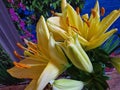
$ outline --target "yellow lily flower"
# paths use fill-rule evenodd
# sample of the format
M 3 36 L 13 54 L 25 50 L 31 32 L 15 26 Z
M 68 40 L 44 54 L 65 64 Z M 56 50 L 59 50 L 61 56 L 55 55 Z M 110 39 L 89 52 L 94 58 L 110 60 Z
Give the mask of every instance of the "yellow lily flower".
M 99 46 L 105 41 L 112 35 L 117 31 L 117 29 L 113 29 L 109 31 L 107 31 L 107 30 L 118 17 L 119 19 L 120 14 L 120 10 L 115 10 L 113 11 L 107 16 L 101 20 L 100 19 L 100 15 L 99 4 L 97 0 L 95 7 L 91 10 L 91 14 L 90 17 L 86 14 L 82 16 L 80 16 L 78 10 L 77 12 L 73 9 L 71 5 L 66 2 L 66 0 L 62 0 L 62 14 L 57 16 L 48 18 L 47 23 L 49 28 L 51 32 L 55 33 L 57 35 L 59 34 L 61 37 L 54 39 L 60 39 L 58 40 L 63 41 L 70 36 L 72 36 L 76 34 L 77 32 L 79 41 L 85 49 L 86 50 L 94 49 L 95 48 Z M 102 16 L 104 12 L 104 8 L 102 8 Z
M 59 46 L 54 40 L 52 37 L 50 37 L 49 31 L 47 27 L 46 23 L 43 17 L 41 15 L 41 17 L 37 24 L 37 38 L 38 42 L 39 43 L 35 44 L 29 41 L 25 40 L 26 45 L 27 43 L 28 48 L 23 47 L 21 44 L 17 43 L 17 45 L 21 48 L 25 50 L 24 55 L 26 56 L 22 56 L 18 55 L 15 51 L 15 53 L 18 58 L 26 58 L 19 63 L 14 62 L 15 66 L 7 71 L 13 76 L 19 78 L 28 78 L 32 79 L 31 83 L 27 86 L 25 90 L 43 90 L 46 85 L 47 85 L 50 80 L 54 79 L 58 76 L 67 68 L 69 64 L 66 57 Z M 52 73 L 53 74 L 48 74 L 48 73 Z
M 113 57 L 112 59 L 111 57 L 111 62 L 112 64 L 120 74 L 120 57 Z

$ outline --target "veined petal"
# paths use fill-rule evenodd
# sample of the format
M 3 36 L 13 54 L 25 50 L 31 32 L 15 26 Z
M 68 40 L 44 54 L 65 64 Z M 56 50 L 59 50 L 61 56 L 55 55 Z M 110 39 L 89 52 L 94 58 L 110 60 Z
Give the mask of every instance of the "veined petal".
M 28 60 L 30 59 L 27 59 L 23 60 L 19 63 L 23 63 L 27 65 L 30 65 L 30 68 L 20 68 L 16 67 L 16 66 L 12 68 L 7 70 L 11 75 L 17 78 L 29 78 L 33 79 L 34 77 L 34 79 L 39 77 L 39 76 L 42 72 L 47 64 L 43 63 L 44 64 L 37 62 L 39 61 Z
M 61 65 L 51 62 L 50 61 L 40 76 L 38 80 L 36 90 L 43 90 L 46 85 L 47 85 L 50 80 L 53 80 L 57 78 L 65 69 L 66 68 L 62 65 Z
M 90 27 L 88 28 L 87 39 L 88 41 L 98 33 L 98 31 L 100 23 L 100 18 L 97 17 L 93 18 L 90 22 Z
M 89 58 L 81 46 L 77 38 L 75 41 L 73 38 L 68 38 L 70 39 L 66 40 L 64 44 L 62 44 L 62 47 L 64 51 L 74 66 L 75 66 L 79 69 L 90 73 L 93 72 L 93 67 L 91 62 Z
M 90 41 L 88 44 L 89 47 L 84 48 L 87 50 L 89 50 L 95 48 L 99 46 L 104 43 L 107 39 L 117 31 L 117 29 L 112 29 L 114 30 L 110 30 L 110 31 L 106 33 L 101 35 L 100 37 Z
M 37 55 L 39 56 L 35 55 L 33 55 L 29 57 L 26 57 L 26 59 L 34 61 L 38 61 L 40 63 L 48 63 L 49 59 L 43 56 Z
M 96 3 L 93 9 L 95 11 L 91 12 L 90 21 L 91 23 L 91 20 L 95 17 L 99 18 L 100 16 L 99 4 L 98 0 L 96 0 Z
M 61 28 L 51 23 L 47 23 L 50 30 L 51 31 L 56 34 L 60 34 L 59 35 L 55 37 L 56 39 L 56 37 L 61 36 L 62 37 L 61 40 L 63 40 L 67 38 L 68 36 L 67 37 L 67 32 Z
M 87 45 L 88 41 L 84 38 L 82 36 L 78 35 L 78 39 L 79 41 L 83 46 Z
M 66 6 L 67 10 L 67 14 L 66 18 L 68 18 L 68 23 L 69 25 L 68 26 L 72 27 L 71 26 L 76 28 L 78 31 L 78 26 L 79 28 L 78 23 L 78 18 L 79 20 L 78 15 L 76 12 L 72 7 L 71 5 L 67 4 L 67 8 Z
M 61 11 L 63 12 L 65 8 L 67 5 L 67 4 L 66 0 L 62 0 L 61 3 Z
M 61 48 L 58 44 L 58 43 L 54 41 L 56 40 L 54 40 L 52 35 L 50 36 L 49 45 L 49 49 L 51 58 L 53 61 L 54 62 L 58 63 L 62 65 L 68 66 L 69 64 L 66 57 Z
M 43 16 L 42 15 L 38 22 L 36 27 L 37 35 L 38 46 L 40 50 L 43 50 L 41 51 L 47 54 L 49 53 L 47 53 L 48 45 L 49 35 L 49 31 L 47 27 L 46 23 Z
M 59 27 L 64 30 L 67 31 L 67 27 L 68 27 L 64 19 L 63 20 L 63 16 L 64 15 L 60 16 L 51 17 L 47 19 L 47 23 L 52 24 L 54 27 L 54 25 Z
M 99 30 L 102 31 L 98 33 L 101 33 L 104 32 L 102 33 L 106 32 L 106 31 L 111 25 L 113 23 L 117 20 L 116 19 L 120 17 L 120 10 L 115 10 L 113 11 L 101 21 Z
M 98 31 L 94 36 L 93 38 L 97 38 L 98 37 L 102 34 L 105 33 L 108 28 L 115 22 L 118 17 L 119 19 L 120 14 L 120 10 L 115 10 L 113 11 L 100 22 L 100 27 L 99 25 Z
M 82 90 L 82 89 L 84 85 L 85 84 L 81 81 L 74 80 L 68 79 L 58 79 L 60 80 L 55 80 L 53 84 L 53 90 Z

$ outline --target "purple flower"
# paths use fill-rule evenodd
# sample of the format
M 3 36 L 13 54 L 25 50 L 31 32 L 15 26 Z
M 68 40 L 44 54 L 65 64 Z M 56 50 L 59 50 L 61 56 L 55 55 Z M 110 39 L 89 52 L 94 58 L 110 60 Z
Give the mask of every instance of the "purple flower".
M 24 10 L 26 9 L 26 6 L 24 4 L 23 5 L 21 1 L 18 6 Z
M 10 8 L 9 10 L 12 20 L 16 22 L 19 22 L 19 20 L 18 16 L 15 12 L 13 8 Z
M 24 31 L 25 27 L 25 22 L 22 20 L 20 20 L 20 26 Z
M 10 8 L 9 11 L 9 13 L 13 15 L 15 13 L 14 8 Z

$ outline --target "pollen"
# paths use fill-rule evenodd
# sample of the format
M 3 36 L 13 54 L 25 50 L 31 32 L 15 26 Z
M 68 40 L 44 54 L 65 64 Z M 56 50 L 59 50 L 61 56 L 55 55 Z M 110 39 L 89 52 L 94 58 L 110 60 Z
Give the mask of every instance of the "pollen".
M 89 28 L 90 26 L 90 22 L 87 20 L 83 21 L 86 23 Z
M 20 49 L 25 50 L 25 47 L 19 43 L 16 44 Z
M 24 57 L 19 54 L 15 51 L 14 50 L 14 55 L 19 59 L 23 59 Z
M 91 12 L 93 16 L 93 19 L 96 15 L 96 12 L 93 8 L 91 11 Z
M 100 10 L 101 14 L 101 16 L 104 16 L 105 12 L 105 8 L 103 6 Z
M 80 13 L 80 8 L 78 6 L 76 9 L 77 14 L 79 15 Z

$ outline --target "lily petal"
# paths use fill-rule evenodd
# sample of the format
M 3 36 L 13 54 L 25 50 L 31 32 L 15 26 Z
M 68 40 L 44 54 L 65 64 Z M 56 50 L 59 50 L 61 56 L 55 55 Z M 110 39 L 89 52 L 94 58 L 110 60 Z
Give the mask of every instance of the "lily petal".
M 62 65 L 68 66 L 69 64 L 66 57 L 61 48 L 58 44 L 59 43 L 55 42 L 55 39 L 54 41 L 52 34 L 50 37 L 49 45 L 49 49 L 51 58 L 53 61 L 54 62 L 58 63 Z
M 88 44 L 89 47 L 84 48 L 87 50 L 89 50 L 95 48 L 101 45 L 102 44 L 111 36 L 118 30 L 116 29 L 112 29 L 114 30 L 111 30 L 108 32 L 104 34 L 103 34 L 98 38 L 90 41 Z
M 34 90 L 35 87 L 37 83 L 37 79 L 33 79 L 30 83 L 25 89 L 26 90 Z
M 16 67 L 16 66 L 12 68 L 7 70 L 11 75 L 17 78 L 29 78 L 33 79 L 34 77 L 34 79 L 39 77 L 39 76 L 42 72 L 44 69 L 46 65 L 44 62 L 43 64 L 37 61 L 29 60 L 30 59 L 27 59 L 23 60 L 19 63 L 24 63 L 24 64 L 32 66 L 29 68 L 20 68 Z
M 43 90 L 46 85 L 47 85 L 49 81 L 56 79 L 65 69 L 62 65 L 57 65 L 56 63 L 50 62 L 48 64 L 40 76 L 38 80 L 36 90 Z
M 36 27 L 37 35 L 38 46 L 40 50 L 42 50 L 42 52 L 46 53 L 44 54 L 49 54 L 47 53 L 48 47 L 49 33 L 49 31 L 46 24 L 45 20 L 43 16 L 41 16 L 40 20 L 38 22 Z M 41 49 L 41 48 L 42 48 L 43 49 Z
M 116 19 L 120 17 L 120 10 L 115 10 L 113 11 L 100 22 L 100 27 L 99 25 L 98 31 L 94 36 L 93 38 L 97 38 L 98 37 L 102 34 L 106 32 L 106 31 L 116 20 Z

